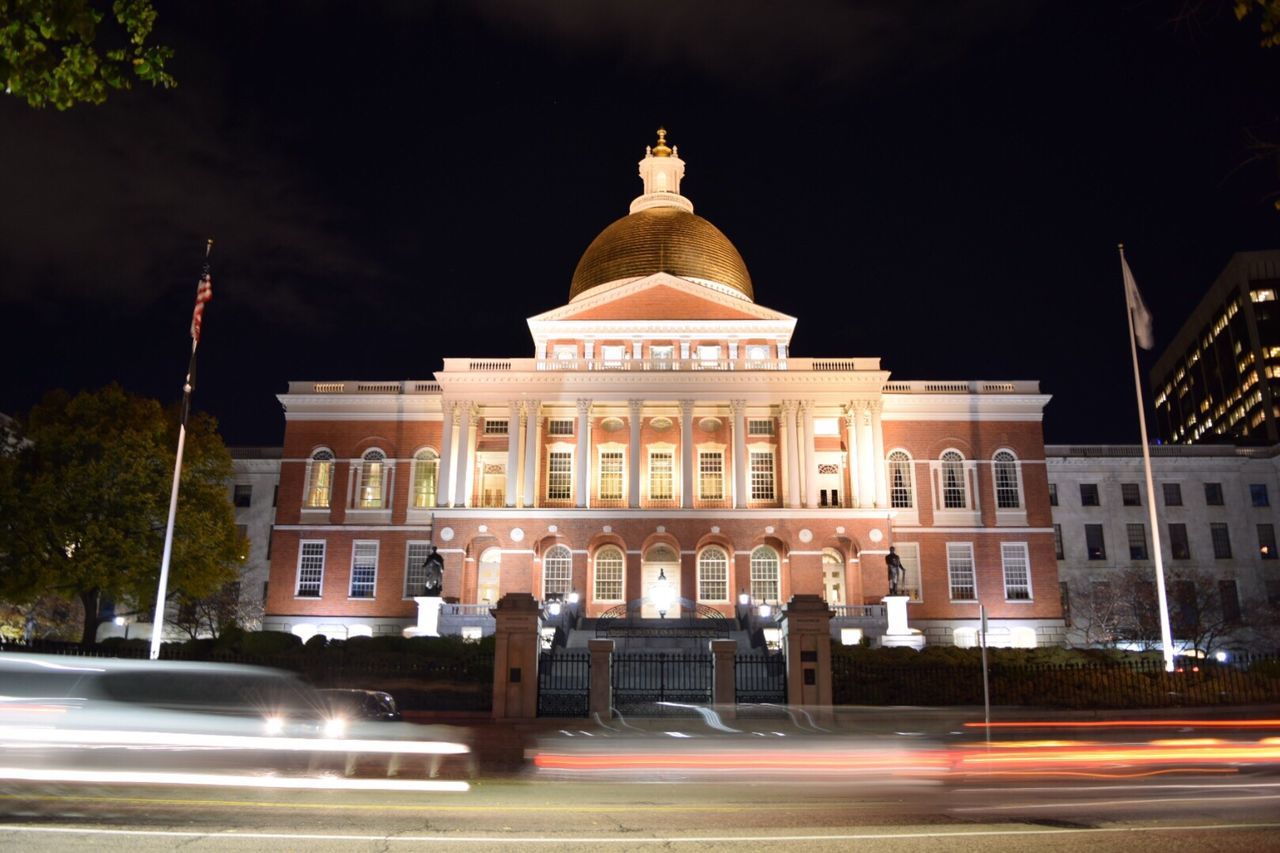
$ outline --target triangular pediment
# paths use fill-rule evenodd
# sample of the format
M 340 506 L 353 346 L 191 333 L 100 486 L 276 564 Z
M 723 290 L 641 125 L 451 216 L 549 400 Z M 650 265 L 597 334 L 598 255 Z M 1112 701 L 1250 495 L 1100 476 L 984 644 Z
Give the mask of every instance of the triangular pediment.
M 720 293 L 703 284 L 663 273 L 657 273 L 646 277 L 598 288 L 566 305 L 533 317 L 531 321 L 695 321 L 706 320 L 729 321 L 793 320 L 789 316 L 738 297 Z

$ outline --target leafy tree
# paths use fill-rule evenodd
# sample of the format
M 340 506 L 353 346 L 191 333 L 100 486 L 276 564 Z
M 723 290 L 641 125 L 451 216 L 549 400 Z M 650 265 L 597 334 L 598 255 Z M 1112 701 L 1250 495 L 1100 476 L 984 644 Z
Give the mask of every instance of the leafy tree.
M 1261 45 L 1265 47 L 1273 47 L 1280 46 L 1280 0 L 1233 0 L 1233 6 L 1237 21 L 1252 17 L 1254 13 L 1258 13 L 1260 29 L 1262 34 Z
M 52 392 L 32 410 L 26 424 L 25 442 L 0 471 L 0 597 L 20 605 L 50 594 L 79 600 L 84 610 L 83 643 L 94 642 L 104 598 L 150 606 L 156 590 L 167 515 L 177 431 L 176 412 L 167 413 L 154 401 L 129 394 L 116 385 L 72 396 L 63 391 Z M 241 547 L 226 486 L 232 464 L 211 417 L 196 415 L 190 418 L 172 556 L 170 588 L 176 597 L 197 598 L 210 595 L 235 579 Z
M 169 89 L 177 83 L 165 70 L 165 63 L 173 56 L 172 48 L 148 42 L 158 15 L 151 0 L 115 0 L 109 4 L 111 19 L 106 27 L 99 28 L 106 17 L 107 0 L 0 0 L 0 78 L 7 93 L 24 98 L 31 107 L 53 106 L 62 111 L 79 103 L 102 104 L 111 89 L 130 89 L 133 78 Z

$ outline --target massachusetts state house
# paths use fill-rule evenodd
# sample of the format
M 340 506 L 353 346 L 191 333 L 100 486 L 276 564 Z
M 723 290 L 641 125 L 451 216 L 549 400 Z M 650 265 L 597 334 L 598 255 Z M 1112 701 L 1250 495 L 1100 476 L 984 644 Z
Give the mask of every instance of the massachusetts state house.
M 731 615 L 741 596 L 776 606 L 803 592 L 824 597 L 836 614 L 832 629 L 846 637 L 878 634 L 888 587 L 885 557 L 893 545 L 905 569 L 909 624 L 931 644 L 972 644 L 983 603 L 994 643 L 1025 646 L 1061 643 L 1063 623 L 1041 420 L 1048 398 L 1034 381 L 913 381 L 893 379 L 877 357 L 805 358 L 789 351 L 796 319 L 755 303 L 750 275 L 737 249 L 682 193 L 685 164 L 662 134 L 638 164 L 644 191 L 588 245 L 572 275 L 567 302 L 527 320 L 534 350 L 529 358 L 447 358 L 432 380 L 293 382 L 281 396 L 286 423 L 264 628 L 337 636 L 397 634 L 416 623 L 425 557 L 433 544 L 444 558 L 445 611 L 474 617 L 470 631 L 483 630 L 489 605 L 511 591 L 544 599 L 577 595 L 588 617 L 628 604 L 656 617 L 648 591 L 660 579 L 680 593 L 672 617 L 712 608 Z

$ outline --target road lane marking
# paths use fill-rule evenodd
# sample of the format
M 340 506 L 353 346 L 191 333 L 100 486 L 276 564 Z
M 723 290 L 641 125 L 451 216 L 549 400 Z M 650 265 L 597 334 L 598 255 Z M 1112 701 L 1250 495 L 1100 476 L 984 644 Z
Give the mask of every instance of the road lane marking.
M 1261 795 L 1244 797 L 1202 796 L 1195 797 L 1151 798 L 1123 800 L 1107 800 L 1097 801 L 1093 800 L 1050 803 L 1031 803 L 1012 805 L 1000 805 L 951 808 L 951 812 L 982 812 L 1055 808 L 1079 808 L 1085 806 L 1093 808 L 1108 808 L 1120 806 L 1161 804 L 1165 805 L 1183 802 L 1187 802 L 1205 805 L 1235 802 L 1246 802 L 1280 799 L 1280 795 Z

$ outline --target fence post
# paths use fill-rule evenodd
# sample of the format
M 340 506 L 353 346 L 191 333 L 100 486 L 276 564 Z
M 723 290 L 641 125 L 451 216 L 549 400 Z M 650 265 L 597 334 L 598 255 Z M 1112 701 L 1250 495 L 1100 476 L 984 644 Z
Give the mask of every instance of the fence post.
M 782 613 L 781 630 L 787 670 L 788 704 L 827 707 L 832 704 L 831 655 L 830 621 L 832 612 L 826 602 L 816 594 L 798 594 L 793 596 Z
M 593 639 L 587 640 L 590 657 L 589 714 L 598 715 L 605 720 L 612 717 L 612 675 L 611 666 L 615 643 L 612 639 Z
M 541 615 L 539 603 L 529 593 L 508 593 L 502 597 L 491 612 L 496 621 L 495 638 L 495 656 L 493 680 L 492 715 L 494 719 L 535 718 L 537 713 Z
M 717 711 L 722 719 L 733 719 L 736 715 L 736 667 L 737 641 L 728 639 L 714 639 L 709 641 L 712 657 L 712 703 L 717 707 Z

